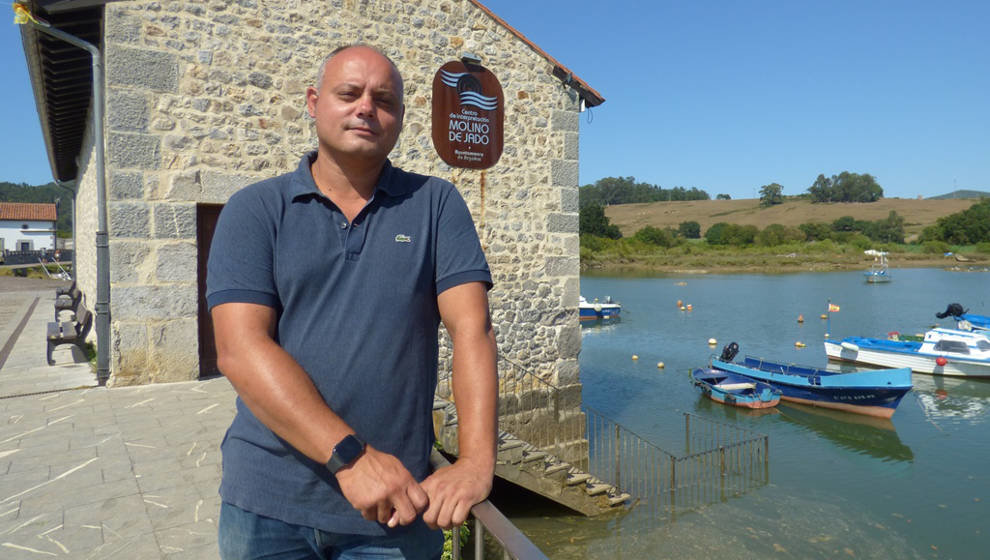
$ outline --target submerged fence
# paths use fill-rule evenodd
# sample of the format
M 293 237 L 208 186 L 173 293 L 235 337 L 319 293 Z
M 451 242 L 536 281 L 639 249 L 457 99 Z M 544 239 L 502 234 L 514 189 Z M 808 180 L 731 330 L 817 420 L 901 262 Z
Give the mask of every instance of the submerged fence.
M 738 496 L 769 482 L 769 445 L 768 436 L 684 412 L 684 454 L 671 453 L 653 444 L 590 407 L 583 406 L 587 422 L 587 438 L 589 442 L 589 472 L 608 483 L 620 487 L 655 513 L 675 515 L 678 509 L 688 509 Z
M 769 441 L 766 435 L 683 412 L 684 430 L 683 449 L 677 454 L 663 449 L 582 402 L 580 384 L 559 388 L 541 379 L 510 359 L 500 355 L 498 403 L 499 428 L 628 493 L 640 504 L 659 514 L 675 515 L 677 511 L 720 501 L 767 484 L 769 480 Z M 440 397 L 451 398 L 450 376 L 441 379 L 437 392 Z

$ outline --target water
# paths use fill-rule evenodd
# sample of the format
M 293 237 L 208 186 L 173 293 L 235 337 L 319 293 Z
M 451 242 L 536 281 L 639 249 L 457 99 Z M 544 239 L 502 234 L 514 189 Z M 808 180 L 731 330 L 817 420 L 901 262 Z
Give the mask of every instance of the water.
M 573 518 L 550 508 L 509 512 L 515 522 L 552 558 L 924 558 L 985 558 L 990 541 L 990 381 L 948 379 L 914 374 L 914 386 L 890 421 L 787 404 L 762 414 L 719 405 L 701 397 L 688 378 L 689 369 L 701 366 L 731 340 L 741 345 L 740 353 L 817 366 L 827 364 L 822 341 L 829 325 L 832 339 L 853 335 L 884 336 L 891 331 L 916 334 L 935 324 L 952 325 L 933 316 L 954 301 L 978 314 L 990 314 L 990 273 L 901 268 L 890 284 L 866 285 L 862 272 L 640 277 L 582 276 L 581 293 L 588 298 L 611 296 L 624 305 L 621 324 L 584 328 L 580 361 L 585 403 L 663 448 L 676 450 L 683 435 L 683 411 L 769 434 L 770 483 L 743 494 L 660 518 L 643 508 L 602 519 Z M 821 320 L 829 299 L 841 309 Z M 694 308 L 690 312 L 677 310 L 678 299 Z

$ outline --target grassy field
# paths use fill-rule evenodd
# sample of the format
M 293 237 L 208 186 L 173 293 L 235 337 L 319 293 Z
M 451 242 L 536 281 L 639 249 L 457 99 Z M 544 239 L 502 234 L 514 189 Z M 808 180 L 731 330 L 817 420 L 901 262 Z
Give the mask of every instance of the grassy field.
M 676 228 L 684 221 L 697 221 L 703 233 L 713 224 L 721 222 L 743 225 L 754 225 L 761 229 L 775 223 L 787 226 L 795 226 L 810 222 L 821 222 L 830 223 L 843 216 L 850 216 L 858 220 L 873 221 L 887 218 L 891 209 L 905 219 L 906 241 L 910 242 L 926 227 L 935 223 L 938 218 L 967 209 L 979 200 L 973 199 L 922 200 L 892 198 L 870 203 L 812 203 L 806 200 L 791 200 L 766 208 L 761 208 L 757 199 L 721 200 L 645 203 L 615 205 L 606 208 L 606 215 L 614 225 L 618 226 L 624 236 L 630 236 L 643 227 Z

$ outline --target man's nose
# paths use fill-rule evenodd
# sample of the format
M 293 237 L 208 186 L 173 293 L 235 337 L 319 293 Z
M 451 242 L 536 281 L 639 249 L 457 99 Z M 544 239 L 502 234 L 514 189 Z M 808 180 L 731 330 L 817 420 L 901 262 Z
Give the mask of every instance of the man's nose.
M 375 114 L 375 105 L 374 101 L 370 95 L 362 95 L 357 102 L 357 110 L 360 115 L 373 117 Z

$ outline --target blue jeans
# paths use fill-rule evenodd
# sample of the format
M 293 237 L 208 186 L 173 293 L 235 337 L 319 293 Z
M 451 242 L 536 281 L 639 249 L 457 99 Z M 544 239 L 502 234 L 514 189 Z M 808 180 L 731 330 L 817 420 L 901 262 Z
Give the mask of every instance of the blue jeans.
M 335 560 L 382 559 L 435 560 L 440 558 L 443 540 L 440 530 L 431 530 L 421 524 L 396 536 L 373 536 L 330 533 L 316 529 L 287 523 L 252 513 L 223 501 L 218 525 L 220 557 L 224 560 L 250 560 L 254 559 L 289 560 Z

